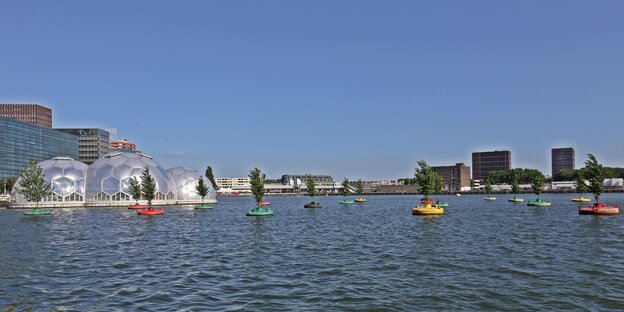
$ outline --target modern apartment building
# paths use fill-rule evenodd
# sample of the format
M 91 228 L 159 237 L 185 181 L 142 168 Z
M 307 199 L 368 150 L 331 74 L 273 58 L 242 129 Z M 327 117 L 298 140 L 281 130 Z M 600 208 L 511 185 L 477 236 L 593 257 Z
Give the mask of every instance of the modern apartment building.
M 552 176 L 553 176 L 560 171 L 566 169 L 575 169 L 575 150 L 571 146 L 567 148 L 552 148 L 551 153 Z
M 486 178 L 490 172 L 500 170 L 506 170 L 511 169 L 511 152 L 503 150 L 504 151 L 497 151 L 475 152 L 472 153 L 472 179 L 482 180 Z
M 50 108 L 37 104 L 24 104 L 20 103 L 12 104 L 8 104 L 0 103 L 0 116 L 9 118 L 33 125 L 46 128 L 52 128 L 52 111 Z
M 128 141 L 127 139 L 122 139 L 124 140 L 115 140 L 110 142 L 110 148 L 113 150 L 125 150 L 136 151 L 136 144 L 133 143 Z
M 48 128 L 33 125 L 10 118 L 0 117 L 0 156 L 0 178 L 5 178 L 13 176 L 19 176 L 23 168 L 27 167 L 30 161 L 34 160 L 38 162 L 60 156 L 66 156 L 75 159 L 79 159 L 79 140 L 78 136 Z
M 462 189 L 470 189 L 470 168 L 463 163 L 456 163 L 455 165 L 447 166 L 432 166 L 432 169 L 442 177 L 443 181 L 443 188 L 447 189 L 450 192 L 457 192 L 462 191 Z
M 108 131 L 100 129 L 94 128 L 87 129 L 83 128 L 78 128 L 74 129 L 54 129 L 56 130 L 72 134 L 79 137 L 79 156 L 78 160 L 88 165 L 93 163 L 100 158 L 111 152 L 110 145 L 110 135 Z

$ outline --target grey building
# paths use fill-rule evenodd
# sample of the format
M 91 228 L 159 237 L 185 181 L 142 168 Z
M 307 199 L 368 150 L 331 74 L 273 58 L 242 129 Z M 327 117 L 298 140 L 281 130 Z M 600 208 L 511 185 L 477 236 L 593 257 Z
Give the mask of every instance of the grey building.
M 551 162 L 552 170 L 551 174 L 553 176 L 562 170 L 567 169 L 575 169 L 575 150 L 571 146 L 567 148 L 553 148 L 551 151 Z
M 306 175 L 293 175 L 287 174 L 282 176 L 282 184 L 286 185 L 294 183 L 299 179 L 301 183 L 305 183 L 306 179 Z M 328 175 L 312 175 L 312 177 L 315 183 L 321 185 L 329 184 L 333 184 L 334 182 L 332 177 Z
M 71 134 L 18 121 L 14 119 L 0 116 L 0 178 L 7 178 L 13 176 L 19 176 L 23 168 L 27 167 L 30 161 L 34 160 L 38 162 L 60 156 L 65 156 L 78 159 L 79 155 L 79 137 Z
M 506 170 L 511 169 L 511 151 L 488 151 L 484 152 L 472 152 L 472 178 L 478 180 L 485 179 L 490 172 L 500 170 Z
M 455 165 L 447 166 L 432 166 L 433 171 L 437 173 L 442 177 L 444 186 L 448 191 L 453 192 L 457 192 L 461 191 L 462 187 L 470 187 L 470 167 L 464 165 L 464 163 L 456 163 Z
M 93 163 L 100 158 L 110 153 L 110 133 L 104 130 L 95 128 L 77 128 L 73 129 L 54 129 L 56 130 L 72 134 L 79 137 L 79 156 L 78 160 L 88 165 Z

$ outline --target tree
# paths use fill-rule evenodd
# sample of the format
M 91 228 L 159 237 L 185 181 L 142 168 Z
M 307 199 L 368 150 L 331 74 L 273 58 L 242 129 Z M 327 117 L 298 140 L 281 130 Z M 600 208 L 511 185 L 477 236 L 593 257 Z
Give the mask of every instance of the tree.
M 201 176 L 200 176 L 198 180 L 198 185 L 197 183 L 196 190 L 197 194 L 201 197 L 203 203 L 205 196 L 209 195 L 208 194 L 209 189 L 208 187 Z
M 132 177 L 129 181 L 129 191 L 132 197 L 136 202 L 137 205 L 141 197 L 142 190 L 141 189 L 141 185 L 137 178 L 136 177 Z
M 266 191 L 264 186 L 264 182 L 266 175 L 261 172 L 258 168 L 255 168 L 249 172 L 249 175 L 251 187 L 251 191 L 255 199 L 258 206 L 260 206 L 263 197 Z
M 149 168 L 145 168 L 142 172 L 141 180 L 141 188 L 142 194 L 144 199 L 147 200 L 148 206 L 149 207 L 153 206 L 152 205 L 152 201 L 155 197 L 156 184 L 154 179 L 149 172 Z
M 364 193 L 364 184 L 362 180 L 360 179 L 359 179 L 356 184 L 356 194 L 361 195 Z
M 3 193 L 4 195 L 6 188 L 6 181 L 4 179 L 0 179 L 0 193 Z
M 217 185 L 215 180 L 214 178 L 213 171 L 211 167 L 212 166 L 208 166 L 205 172 L 205 175 L 209 181 L 210 181 L 212 185 L 215 190 L 217 189 Z
M 350 192 L 349 185 L 349 180 L 345 177 L 343 181 L 341 187 L 342 185 L 341 192 L 343 196 L 347 196 Z
M 312 198 L 316 195 L 317 195 L 317 192 L 315 186 L 316 184 L 312 176 L 313 175 L 307 174 L 305 175 L 306 179 L 306 182 L 305 180 L 307 194 Z
M 580 198 L 587 190 L 587 185 L 585 180 L 583 176 L 580 171 L 577 171 L 575 177 L 575 186 L 577 191 L 580 195 Z
M 599 198 L 604 189 L 605 171 L 603 165 L 599 164 L 596 158 L 593 154 L 588 154 L 588 158 L 585 162 L 585 167 L 586 171 L 585 176 L 589 182 L 588 190 L 593 193 L 597 203 L 599 203 Z
M 418 185 L 420 193 L 426 197 L 427 197 L 433 193 L 435 185 L 435 177 L 436 173 L 433 170 L 427 163 L 425 160 L 418 161 L 419 168 L 415 168 L 415 180 Z
M 440 194 L 441 194 L 443 186 L 443 180 L 441 176 L 435 172 L 434 173 L 434 193 L 439 195 Z
M 489 194 L 491 193 L 493 189 L 492 184 L 492 180 L 489 176 L 488 178 L 486 178 L 485 191 L 488 195 Z
M 539 175 L 534 175 L 531 182 L 531 187 L 538 200 L 541 193 L 542 193 L 544 181 L 545 179 L 541 171 Z
M 36 202 L 37 209 L 40 201 L 52 193 L 52 186 L 50 182 L 45 181 L 43 171 L 36 161 L 31 160 L 29 166 L 22 170 L 21 174 L 20 187 L 21 185 L 20 193 L 25 196 L 26 200 L 30 202 Z
M 518 194 L 520 189 L 519 185 L 518 176 L 516 175 L 515 174 L 511 184 L 512 192 L 514 195 L 514 197 Z

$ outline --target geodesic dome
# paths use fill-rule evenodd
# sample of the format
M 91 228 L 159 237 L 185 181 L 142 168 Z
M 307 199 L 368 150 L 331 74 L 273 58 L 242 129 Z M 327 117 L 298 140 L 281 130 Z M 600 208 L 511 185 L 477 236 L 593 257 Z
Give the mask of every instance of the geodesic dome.
M 140 177 L 144 168 L 148 169 L 151 175 L 155 179 L 156 189 L 155 200 L 175 200 L 175 193 L 173 181 L 167 172 L 149 156 L 140 153 L 126 152 L 113 152 L 99 159 L 89 166 L 87 172 L 86 195 L 87 201 L 127 201 L 132 199 L 129 189 L 129 180 L 134 177 L 141 181 Z
M 209 188 L 208 195 L 204 198 L 205 200 L 212 199 L 216 199 L 216 193 L 210 181 L 209 181 L 197 170 L 187 167 L 175 167 L 167 170 L 171 175 L 176 187 L 176 197 L 179 201 L 190 200 L 201 200 L 201 196 L 195 191 L 199 180 L 201 177 Z
M 85 195 L 85 177 L 88 166 L 81 162 L 68 157 L 56 157 L 52 159 L 43 161 L 37 164 L 42 168 L 45 180 L 51 183 L 52 187 L 52 194 L 43 199 L 44 202 L 79 202 L 84 201 Z M 15 196 L 16 202 L 22 203 L 27 201 L 19 191 L 21 188 L 20 184 L 21 178 L 19 178 L 14 185 L 12 192 Z

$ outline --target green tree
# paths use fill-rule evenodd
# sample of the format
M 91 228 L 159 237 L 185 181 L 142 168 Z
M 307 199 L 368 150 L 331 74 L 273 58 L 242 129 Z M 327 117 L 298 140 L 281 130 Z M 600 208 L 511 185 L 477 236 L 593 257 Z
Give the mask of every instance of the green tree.
M 249 175 L 251 187 L 251 191 L 255 199 L 258 206 L 259 206 L 266 191 L 264 186 L 264 182 L 266 175 L 261 172 L 258 168 L 255 168 L 249 172 Z
M 433 170 L 427 163 L 425 160 L 418 161 L 419 168 L 415 168 L 415 179 L 419 189 L 420 193 L 427 198 L 431 195 L 434 190 L 435 184 L 436 174 Z
M 145 168 L 142 172 L 141 181 L 141 187 L 142 194 L 144 199 L 147 200 L 148 206 L 149 207 L 153 206 L 152 205 L 152 200 L 155 198 L 156 184 L 154 179 L 149 172 L 149 168 Z
M 201 198 L 203 203 L 205 196 L 209 195 L 208 194 L 209 189 L 202 177 L 199 177 L 198 182 L 198 183 L 195 190 L 197 193 Z
M 362 180 L 360 179 L 359 179 L 356 184 L 356 194 L 361 195 L 364 193 L 364 184 Z
M 484 188 L 486 193 L 488 194 L 492 193 L 493 188 L 492 185 L 492 180 L 489 176 L 485 181 L 486 183 Z
M 129 191 L 132 197 L 136 202 L 137 205 L 139 201 L 140 200 L 142 191 L 141 189 L 141 185 L 137 178 L 136 177 L 132 177 L 129 181 Z
M 539 200 L 539 197 L 543 190 L 543 186 L 545 178 L 541 173 L 541 171 L 539 175 L 534 175 L 531 182 L 531 187 L 538 200 Z
M 439 195 L 440 194 L 441 194 L 443 186 L 443 180 L 441 176 L 435 172 L 434 173 L 434 193 Z
M 306 178 L 306 182 L 305 180 L 307 194 L 312 198 L 317 195 L 317 192 L 315 186 L 316 184 L 312 176 L 313 175 L 307 174 L 305 176 Z
M 52 193 L 52 186 L 50 182 L 45 181 L 43 171 L 36 161 L 31 160 L 29 166 L 22 170 L 20 184 L 21 187 L 20 192 L 29 202 L 36 202 L 37 209 L 40 201 Z
M 584 176 L 588 179 L 589 185 L 588 190 L 594 194 L 595 199 L 597 204 L 599 202 L 599 198 L 602 193 L 604 189 L 605 171 L 603 165 L 599 164 L 596 158 L 593 154 L 588 154 L 588 158 L 585 162 L 585 167 L 586 171 Z
M 208 166 L 205 172 L 205 174 L 206 178 L 210 181 L 212 185 L 215 190 L 217 189 L 217 185 L 215 179 L 214 180 L 213 168 L 212 170 L 211 166 Z
M 581 175 L 581 171 L 577 171 L 575 177 L 574 182 L 575 180 L 575 186 L 577 191 L 580 195 L 581 198 L 583 195 L 587 190 L 587 185 L 585 180 L 582 174 Z
M 349 180 L 345 177 L 341 185 L 341 192 L 343 196 L 345 196 L 349 195 L 350 191 L 349 186 Z

